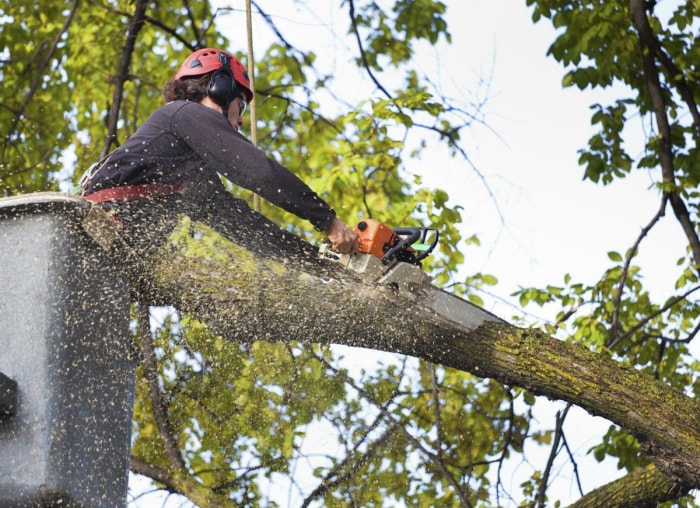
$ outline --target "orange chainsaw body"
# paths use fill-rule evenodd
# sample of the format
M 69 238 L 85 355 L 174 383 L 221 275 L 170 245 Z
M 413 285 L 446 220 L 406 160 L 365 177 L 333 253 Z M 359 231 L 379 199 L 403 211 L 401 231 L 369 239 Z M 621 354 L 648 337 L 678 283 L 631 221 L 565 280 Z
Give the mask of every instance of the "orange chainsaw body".
M 359 238 L 359 244 L 360 252 L 371 254 L 379 258 L 383 258 L 387 251 L 399 243 L 401 239 L 392 229 L 379 221 L 374 219 L 366 219 L 357 224 L 354 229 Z

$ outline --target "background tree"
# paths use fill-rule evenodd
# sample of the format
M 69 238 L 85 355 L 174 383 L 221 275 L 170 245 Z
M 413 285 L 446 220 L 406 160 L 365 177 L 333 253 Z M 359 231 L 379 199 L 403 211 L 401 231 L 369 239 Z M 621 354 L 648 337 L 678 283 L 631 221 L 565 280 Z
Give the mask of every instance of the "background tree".
M 652 182 L 649 191 L 659 196 L 659 207 L 632 245 L 624 253 L 609 252 L 612 267 L 593 285 L 566 280 L 566 286 L 539 290 L 525 289 L 520 292 L 521 302 L 555 302 L 562 307 L 555 326 L 565 328 L 572 338 L 598 351 L 605 351 L 683 392 L 697 396 L 697 363 L 688 352 L 688 345 L 694 340 L 698 330 L 697 304 L 693 297 L 698 287 L 697 268 L 699 263 L 697 210 L 698 156 L 697 144 L 700 131 L 696 58 L 700 49 L 697 33 L 698 7 L 695 2 L 649 3 L 633 0 L 627 2 L 569 2 L 527 1 L 533 8 L 533 20 L 550 19 L 560 34 L 550 48 L 550 54 L 568 69 L 562 83 L 582 89 L 614 87 L 621 92 L 612 104 L 593 104 L 591 122 L 598 129 L 581 152 L 579 160 L 584 169 L 584 178 L 605 185 L 626 177 L 634 170 L 647 171 Z M 678 253 L 675 291 L 656 301 L 644 283 L 644 270 L 634 262 L 649 235 L 663 220 L 675 220 L 686 239 L 686 250 Z M 639 453 L 639 443 L 615 426 L 611 426 L 602 443 L 594 448 L 597 457 L 614 456 L 625 468 L 636 469 L 645 463 L 644 455 Z M 630 143 L 625 133 L 640 124 L 645 139 Z
M 500 473 L 507 459 L 521 455 L 530 440 L 551 446 L 553 456 L 567 451 L 563 425 L 568 409 L 561 411 L 552 430 L 532 432 L 532 391 L 565 398 L 567 394 L 509 374 L 505 365 L 472 377 L 475 365 L 442 366 L 399 356 L 364 372 L 348 372 L 328 347 L 298 343 L 238 345 L 223 340 L 186 315 L 159 313 L 160 325 L 153 332 L 144 309 L 136 309 L 143 357 L 136 409 L 132 469 L 153 479 L 160 488 L 186 496 L 200 506 L 272 504 L 268 481 L 288 477 L 289 493 L 304 504 L 380 506 L 395 497 L 409 504 L 478 505 L 546 502 L 551 461 L 540 465 L 519 492 L 505 490 Z M 443 231 L 441 250 L 428 268 L 437 282 L 480 302 L 477 289 L 495 278 L 477 273 L 458 280 L 457 272 L 466 241 L 459 233 L 460 210 L 449 208 L 447 192 L 421 188 L 420 179 L 406 173 L 405 160 L 431 143 L 442 143 L 468 165 L 461 134 L 480 118 L 480 100 L 469 106 L 442 97 L 434 83 L 410 64 L 416 42 L 450 41 L 442 2 L 396 2 L 390 5 L 350 1 L 344 3 L 348 32 L 356 45 L 357 80 L 369 89 L 365 103 L 334 108 L 320 102 L 321 92 L 332 88 L 335 78 L 314 68 L 315 54 L 293 47 L 262 5 L 254 4 L 256 13 L 277 32 L 279 40 L 260 54 L 256 73 L 259 143 L 342 209 L 343 218 L 371 216 L 392 224 L 428 223 Z M 75 181 L 85 167 L 120 143 L 161 103 L 159 88 L 174 72 L 177 63 L 194 47 L 230 45 L 214 28 L 217 15 L 206 4 L 167 6 L 138 1 L 104 3 L 39 2 L 40 18 L 26 15 L 36 7 L 21 1 L 3 7 L 2 54 L 3 176 L 0 183 L 4 195 L 56 189 L 67 174 Z M 695 200 L 692 172 L 698 123 L 693 124 L 693 96 L 696 12 L 692 2 L 678 4 L 676 11 L 657 19 L 652 4 L 533 2 L 535 20 L 550 16 L 561 31 L 551 53 L 571 68 L 565 83 L 605 86 L 619 80 L 631 85 L 630 97 L 594 111 L 600 131 L 581 155 L 587 177 L 605 184 L 638 166 L 664 169 L 659 184 L 663 204 L 671 202 L 693 248 L 693 223 Z M 546 330 L 634 366 L 675 389 L 697 396 L 697 366 L 686 352 L 695 327 L 693 302 L 688 300 L 696 283 L 694 257 L 683 257 L 676 295 L 657 305 L 644 289 L 639 268 L 632 265 L 634 249 L 625 254 L 611 254 L 612 268 L 594 285 L 566 280 L 566 286 L 521 290 L 521 302 L 560 303 L 563 311 Z M 647 500 L 677 497 L 696 487 L 658 474 L 627 430 L 614 425 L 595 449 L 596 457 L 614 456 L 638 481 L 650 487 Z M 626 154 L 621 133 L 630 108 L 673 118 L 668 137 L 651 136 L 643 158 Z M 263 212 L 305 236 L 305 229 L 292 218 L 266 205 Z M 410 134 L 418 128 L 427 140 L 425 145 L 409 143 Z M 491 347 L 475 341 L 474 355 Z M 323 450 L 312 449 L 314 440 L 323 443 Z

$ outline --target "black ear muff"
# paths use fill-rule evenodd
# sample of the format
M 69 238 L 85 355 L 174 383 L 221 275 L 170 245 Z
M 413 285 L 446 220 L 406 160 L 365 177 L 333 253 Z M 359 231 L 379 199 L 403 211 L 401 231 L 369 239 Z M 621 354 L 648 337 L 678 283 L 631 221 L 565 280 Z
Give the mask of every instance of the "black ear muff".
M 208 94 L 218 105 L 227 110 L 230 103 L 235 97 L 234 92 L 236 88 L 236 83 L 231 68 L 230 61 L 230 57 L 221 51 L 218 55 L 219 61 L 223 65 L 212 74 L 208 87 Z

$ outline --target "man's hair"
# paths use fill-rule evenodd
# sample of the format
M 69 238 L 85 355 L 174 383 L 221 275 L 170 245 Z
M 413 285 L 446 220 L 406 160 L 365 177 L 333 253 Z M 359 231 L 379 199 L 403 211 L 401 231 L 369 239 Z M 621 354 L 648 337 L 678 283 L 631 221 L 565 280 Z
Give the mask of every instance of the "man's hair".
M 211 77 L 211 72 L 203 75 L 185 79 L 168 81 L 163 88 L 163 95 L 167 103 L 175 100 L 186 100 L 199 102 L 205 98 L 208 94 L 207 90 Z

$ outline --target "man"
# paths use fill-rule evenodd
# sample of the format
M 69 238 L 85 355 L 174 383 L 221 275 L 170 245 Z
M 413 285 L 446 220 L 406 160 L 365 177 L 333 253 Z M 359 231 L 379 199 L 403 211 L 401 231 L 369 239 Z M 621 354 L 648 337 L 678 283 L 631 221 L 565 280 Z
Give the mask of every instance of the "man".
M 155 111 L 143 125 L 120 147 L 97 166 L 84 187 L 83 196 L 111 211 L 123 225 L 126 240 L 141 254 L 148 256 L 165 240 L 175 225 L 179 214 L 184 214 L 213 228 L 225 236 L 256 252 L 281 256 L 314 256 L 307 243 L 281 229 L 226 191 L 219 174 L 237 185 L 253 191 L 272 203 L 310 222 L 316 229 L 325 233 L 333 249 L 342 254 L 358 252 L 358 238 L 354 231 L 338 218 L 334 210 L 292 172 L 268 157 L 238 132 L 247 104 L 254 99 L 247 73 L 242 63 L 227 51 L 208 48 L 194 52 L 183 63 L 173 79 L 164 86 L 164 94 L 167 104 Z

